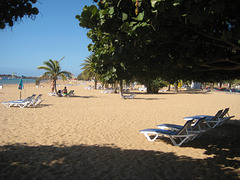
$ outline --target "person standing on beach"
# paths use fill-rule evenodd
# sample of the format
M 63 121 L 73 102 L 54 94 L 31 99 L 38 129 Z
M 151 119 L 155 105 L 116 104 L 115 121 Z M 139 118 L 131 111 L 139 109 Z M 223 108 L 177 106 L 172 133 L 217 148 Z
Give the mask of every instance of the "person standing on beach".
M 51 86 L 51 90 L 52 92 L 51 93 L 55 92 L 54 91 L 54 81 L 52 81 Z

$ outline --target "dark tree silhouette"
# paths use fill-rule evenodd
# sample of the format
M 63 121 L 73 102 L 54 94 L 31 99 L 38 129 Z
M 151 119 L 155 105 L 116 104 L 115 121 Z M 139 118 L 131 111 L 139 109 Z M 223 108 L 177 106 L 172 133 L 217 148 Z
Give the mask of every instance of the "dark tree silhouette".
M 0 3 L 0 29 L 4 29 L 6 26 L 7 25 L 11 27 L 15 24 L 13 23 L 16 22 L 22 19 L 24 17 L 22 16 L 27 16 L 30 18 L 34 19 L 35 17 L 39 12 L 39 10 L 35 7 L 33 7 L 33 3 L 34 4 L 38 1 L 36 0 L 1 0 Z

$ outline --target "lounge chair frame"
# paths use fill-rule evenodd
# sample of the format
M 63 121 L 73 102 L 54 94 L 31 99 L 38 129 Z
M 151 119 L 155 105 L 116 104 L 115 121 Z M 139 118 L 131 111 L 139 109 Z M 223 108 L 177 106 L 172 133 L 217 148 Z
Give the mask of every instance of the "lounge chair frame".
M 191 139 L 195 136 L 196 136 L 196 133 L 191 133 L 191 131 L 189 131 L 189 129 L 191 126 L 193 122 L 193 119 L 191 122 L 190 120 L 185 123 L 185 125 L 178 131 L 171 130 L 157 129 L 148 129 L 140 130 L 140 133 L 143 133 L 149 142 L 150 141 L 155 141 L 159 136 L 159 135 L 170 138 L 170 139 L 175 146 L 180 146 L 185 142 L 189 141 Z M 152 137 L 151 139 L 151 135 L 154 135 L 153 139 Z

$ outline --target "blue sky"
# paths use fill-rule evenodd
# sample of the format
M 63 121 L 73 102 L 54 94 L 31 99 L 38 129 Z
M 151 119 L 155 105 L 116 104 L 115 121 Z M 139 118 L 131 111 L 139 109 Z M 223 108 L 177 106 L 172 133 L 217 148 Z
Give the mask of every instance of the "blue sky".
M 38 0 L 34 6 L 38 8 L 40 13 L 37 15 L 35 21 L 29 18 L 23 17 L 20 23 L 16 22 L 12 28 L 7 27 L 3 30 L 0 30 L 0 74 L 9 74 L 16 73 L 16 75 L 35 76 L 43 75 L 44 70 L 38 70 L 37 67 L 43 64 L 44 61 L 48 61 L 49 59 L 58 60 L 65 56 L 65 57 L 61 63 L 62 70 L 66 70 L 72 72 L 76 77 L 81 71 L 80 65 L 90 54 L 87 47 L 91 40 L 87 38 L 86 33 L 89 31 L 79 26 L 79 21 L 75 18 L 76 14 L 80 15 L 84 6 L 87 5 L 97 4 L 90 0 Z

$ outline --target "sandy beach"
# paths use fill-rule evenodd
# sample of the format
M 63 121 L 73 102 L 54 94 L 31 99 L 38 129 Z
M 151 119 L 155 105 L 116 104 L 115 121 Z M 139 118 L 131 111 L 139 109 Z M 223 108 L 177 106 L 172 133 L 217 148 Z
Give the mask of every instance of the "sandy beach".
M 89 83 L 73 86 L 74 82 L 66 88 L 75 91 L 75 97 L 63 97 L 49 96 L 50 90 L 50 83 L 45 83 L 42 88 L 38 88 L 33 84 L 25 84 L 21 94 L 25 97 L 35 94 L 42 94 L 43 101 L 38 107 L 28 108 L 11 107 L 7 108 L 1 104 L 0 111 L 0 179 L 178 179 L 240 179 L 240 145 L 239 141 L 240 135 L 240 94 L 217 92 L 189 92 L 183 91 L 178 94 L 172 92 L 156 94 L 146 94 L 136 90 L 132 90 L 137 96 L 133 99 L 120 99 L 119 94 L 105 94 L 98 90 L 88 90 L 84 89 Z M 229 114 L 235 116 L 229 123 L 212 130 L 198 138 L 179 147 L 173 146 L 169 139 L 158 139 L 154 142 L 149 142 L 139 130 L 150 128 L 156 128 L 156 124 L 168 123 L 181 125 L 185 124 L 184 117 L 201 114 L 208 115 L 215 115 L 218 110 L 226 108 L 230 108 Z M 0 102 L 19 99 L 20 92 L 15 85 L 4 85 L 0 92 Z M 68 82 L 64 81 L 58 89 L 63 89 Z

